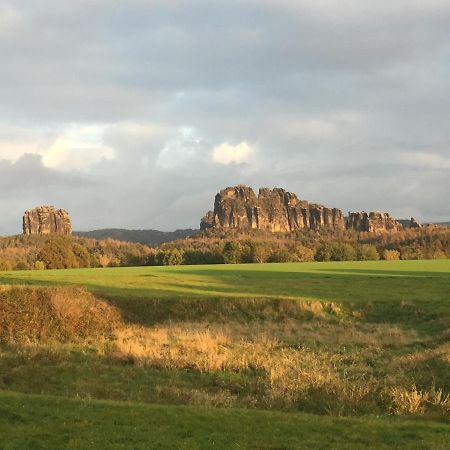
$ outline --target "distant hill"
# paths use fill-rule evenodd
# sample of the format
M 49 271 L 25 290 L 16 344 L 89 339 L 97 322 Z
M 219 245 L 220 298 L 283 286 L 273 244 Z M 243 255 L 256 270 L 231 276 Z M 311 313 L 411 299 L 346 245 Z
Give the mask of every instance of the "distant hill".
M 109 238 L 127 242 L 139 243 L 145 245 L 155 247 L 167 242 L 170 242 L 190 236 L 195 236 L 200 230 L 188 229 L 182 229 L 171 232 L 165 232 L 157 230 L 138 230 L 116 229 L 101 229 L 97 230 L 82 232 L 73 232 L 75 236 L 92 238 L 101 240 Z

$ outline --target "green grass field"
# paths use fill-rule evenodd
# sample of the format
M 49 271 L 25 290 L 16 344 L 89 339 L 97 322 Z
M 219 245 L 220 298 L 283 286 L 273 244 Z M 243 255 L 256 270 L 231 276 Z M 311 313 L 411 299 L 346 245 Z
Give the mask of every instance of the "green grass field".
M 387 449 L 396 448 L 440 450 L 448 448 L 448 428 L 445 424 L 426 421 L 394 418 L 390 419 L 374 417 L 362 419 L 341 419 L 297 413 L 287 413 L 234 409 L 180 407 L 99 401 L 68 400 L 56 397 L 16 394 L 18 393 L 0 393 L 0 449 L 84 449 L 88 448 L 111 449 L 140 449 L 159 448 L 182 449 L 285 449 L 294 448 L 323 449 L 335 448 L 358 449 Z
M 420 261 L 370 261 L 364 262 L 260 264 L 193 266 L 145 267 L 66 270 L 10 272 L 0 273 L 0 281 L 4 283 L 36 283 L 73 284 L 82 285 L 101 294 L 116 296 L 126 295 L 134 297 L 147 296 L 163 298 L 198 297 L 210 297 L 215 296 L 226 297 L 303 298 L 307 297 L 320 300 L 357 301 L 375 300 L 380 301 L 402 300 L 406 296 L 418 301 L 426 301 L 431 296 L 435 299 L 445 299 L 448 292 L 448 283 L 450 276 L 450 260 L 422 260 Z M 357 289 L 364 289 L 366 297 Z
M 450 260 L 400 261 L 156 267 L 10 272 L 0 273 L 0 282 L 6 285 L 31 285 L 37 291 L 4 289 L 0 293 L 4 306 L 3 326 L 17 331 L 0 334 L 0 448 L 439 448 L 445 448 L 450 435 Z M 83 330 L 68 326 L 67 318 L 94 313 L 88 296 L 81 304 L 72 286 L 82 286 L 107 304 L 95 319 L 111 323 L 111 332 L 101 335 L 94 333 L 97 322 L 82 320 Z M 47 305 L 44 315 L 34 304 Z
M 431 314 L 448 314 L 450 290 L 450 260 L 423 260 L 419 261 L 381 261 L 326 263 L 253 264 L 241 265 L 147 267 L 42 271 L 6 272 L 0 275 L 0 283 L 12 284 L 80 285 L 115 302 L 127 316 L 136 312 L 136 319 L 145 320 L 146 306 L 142 301 L 205 299 L 256 299 L 295 299 L 339 302 L 344 305 L 354 306 L 371 304 L 377 309 L 387 307 L 395 310 L 403 303 L 409 303 Z

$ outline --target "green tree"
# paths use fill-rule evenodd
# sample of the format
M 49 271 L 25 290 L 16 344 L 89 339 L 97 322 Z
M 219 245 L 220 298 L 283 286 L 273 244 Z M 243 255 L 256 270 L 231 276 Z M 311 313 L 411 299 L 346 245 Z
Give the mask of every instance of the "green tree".
M 362 244 L 357 247 L 356 252 L 356 256 L 357 260 L 363 261 L 374 260 L 379 260 L 380 256 L 375 246 L 370 244 Z
M 87 268 L 91 267 L 91 257 L 89 253 L 86 248 L 81 245 L 75 242 L 72 246 L 72 250 L 78 262 L 78 266 L 82 268 Z
M 225 264 L 237 264 L 241 262 L 241 249 L 239 243 L 235 241 L 229 241 L 225 243 L 225 244 L 223 252 L 223 259 Z
M 78 261 L 73 251 L 73 248 L 69 239 L 66 237 L 55 237 L 49 238 L 41 250 L 38 255 L 38 260 L 43 261 L 47 269 L 56 269 L 75 268 L 79 267 Z
M 273 263 L 282 263 L 291 262 L 295 261 L 295 255 L 292 254 L 288 251 L 284 249 L 280 249 L 282 250 L 277 250 L 271 254 L 268 260 L 268 262 Z
M 184 252 L 183 259 L 183 263 L 187 265 L 210 264 L 218 264 L 223 263 L 223 259 L 222 255 L 214 253 L 210 251 L 204 250 L 188 250 Z
M 356 252 L 353 246 L 349 244 L 345 243 L 337 242 L 332 242 L 323 245 L 316 254 L 316 260 L 321 261 L 350 261 L 356 259 Z
M 176 249 L 166 251 L 163 258 L 163 265 L 181 265 L 183 262 L 183 254 L 179 250 L 175 248 Z

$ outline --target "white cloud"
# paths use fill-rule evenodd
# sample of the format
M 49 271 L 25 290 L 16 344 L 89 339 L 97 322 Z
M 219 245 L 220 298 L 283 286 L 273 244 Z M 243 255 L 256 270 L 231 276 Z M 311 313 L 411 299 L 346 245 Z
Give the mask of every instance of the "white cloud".
M 214 162 L 222 164 L 227 165 L 234 163 L 238 164 L 245 163 L 249 163 L 254 155 L 254 149 L 246 142 L 244 141 L 234 146 L 228 143 L 224 143 L 218 146 L 213 149 L 212 157 Z
M 80 171 L 86 171 L 94 164 L 104 159 L 111 160 L 116 154 L 112 147 L 104 143 L 105 126 L 70 124 L 62 128 L 30 129 L 0 123 L 0 160 L 15 162 L 25 155 L 37 155 L 42 157 L 42 162 L 45 167 L 67 171 L 73 170 Z
M 64 132 L 47 148 L 40 151 L 44 166 L 65 171 L 71 170 L 84 171 L 88 169 L 91 165 L 99 162 L 104 159 L 109 160 L 114 158 L 114 150 L 104 145 L 102 140 L 103 134 L 103 127 L 99 126 L 82 126 L 72 125 Z
M 182 127 L 178 132 L 176 136 L 168 139 L 159 153 L 156 163 L 156 167 L 169 168 L 182 167 L 188 165 L 191 160 L 192 162 L 202 149 L 203 145 L 202 140 L 195 129 L 191 127 Z

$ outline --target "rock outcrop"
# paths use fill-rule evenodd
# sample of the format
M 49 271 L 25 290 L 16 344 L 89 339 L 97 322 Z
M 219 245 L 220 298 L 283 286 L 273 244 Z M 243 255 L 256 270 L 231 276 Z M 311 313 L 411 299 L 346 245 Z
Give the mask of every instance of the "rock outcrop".
M 345 220 L 341 210 L 334 208 L 328 208 L 322 205 L 311 204 L 304 200 L 300 200 L 296 195 L 281 188 L 270 189 L 266 188 L 261 188 L 257 197 L 250 187 L 240 185 L 222 190 L 215 197 L 214 211 L 209 211 L 203 218 L 200 225 L 203 230 L 210 228 L 221 228 L 258 229 L 275 232 L 286 232 L 305 229 L 318 230 L 322 228 L 345 228 Z
M 281 188 L 260 188 L 257 197 L 250 187 L 243 185 L 225 188 L 216 195 L 214 205 L 214 211 L 209 211 L 201 220 L 200 228 L 204 230 L 212 228 L 217 229 L 257 229 L 274 232 L 289 232 L 298 230 L 345 229 L 352 229 L 363 232 L 372 232 L 396 230 L 403 227 L 387 213 L 372 212 L 368 213 L 364 212 L 352 213 L 345 217 L 340 209 L 328 207 L 299 199 L 296 195 Z
M 61 209 L 57 210 L 52 206 L 41 206 L 34 209 L 25 211 L 23 218 L 23 234 L 28 235 L 47 235 L 51 234 L 70 235 L 72 232 L 71 220 L 67 211 Z
M 353 229 L 362 232 L 370 232 L 387 231 L 396 230 L 402 228 L 402 225 L 392 218 L 388 213 L 374 212 L 367 213 L 365 212 L 350 212 L 346 220 L 346 229 Z

